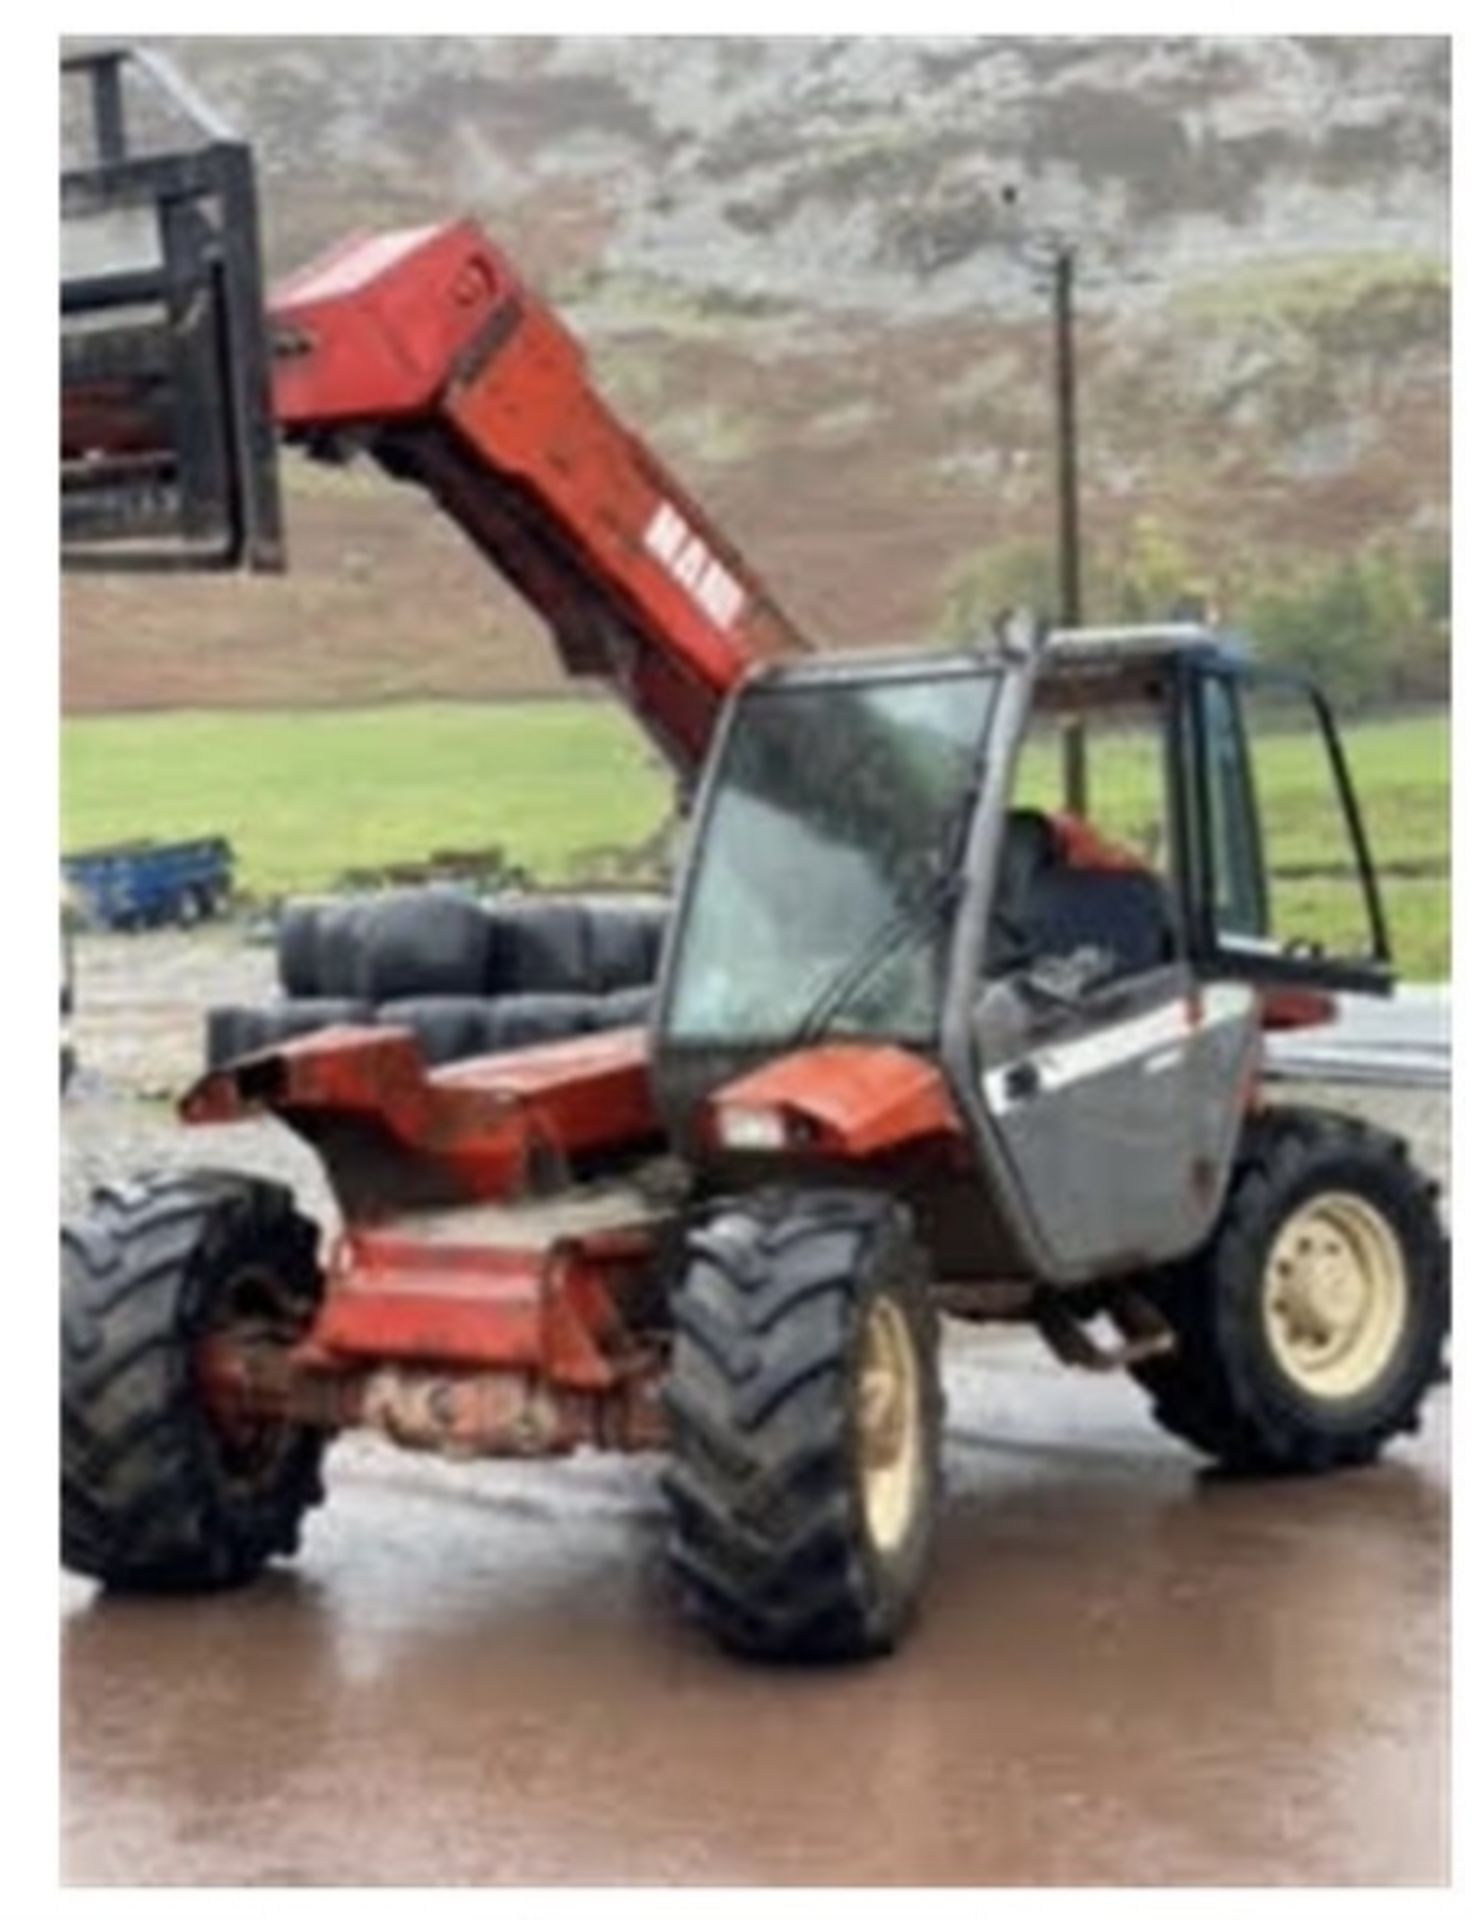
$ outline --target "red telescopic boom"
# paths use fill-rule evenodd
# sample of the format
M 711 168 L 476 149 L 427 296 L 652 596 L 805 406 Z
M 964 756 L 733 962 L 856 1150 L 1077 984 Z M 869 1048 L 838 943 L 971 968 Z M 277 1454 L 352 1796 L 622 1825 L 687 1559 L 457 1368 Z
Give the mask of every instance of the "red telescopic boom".
M 592 386 L 581 346 L 474 222 L 353 239 L 275 288 L 269 307 L 275 412 L 286 437 L 325 454 L 361 445 L 391 473 L 421 484 L 549 624 L 566 671 L 609 681 L 681 772 L 693 770 L 706 752 L 722 701 L 751 666 L 807 648 L 754 571 L 639 437 L 617 418 Z

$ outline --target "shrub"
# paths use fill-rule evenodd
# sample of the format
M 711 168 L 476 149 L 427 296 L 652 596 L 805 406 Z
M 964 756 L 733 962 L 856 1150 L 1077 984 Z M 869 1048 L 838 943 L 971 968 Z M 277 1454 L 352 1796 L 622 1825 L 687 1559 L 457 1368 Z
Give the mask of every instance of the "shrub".
M 1344 555 L 1304 554 L 1265 561 L 1241 554 L 1201 567 L 1181 537 L 1153 515 L 1135 519 L 1123 544 L 1111 551 L 1090 550 L 1084 567 L 1087 616 L 1095 623 L 1141 623 L 1178 617 L 1184 609 L 1211 608 L 1224 625 L 1250 634 L 1265 660 L 1309 672 L 1347 712 L 1376 703 L 1442 700 L 1448 694 L 1450 671 L 1450 563 L 1445 551 L 1411 553 L 1387 541 Z M 949 644 L 964 644 L 986 631 L 1002 608 L 1025 606 L 1054 619 L 1058 602 L 1056 555 L 1045 542 L 1019 542 L 989 550 L 964 564 L 952 578 L 941 616 L 941 635 Z

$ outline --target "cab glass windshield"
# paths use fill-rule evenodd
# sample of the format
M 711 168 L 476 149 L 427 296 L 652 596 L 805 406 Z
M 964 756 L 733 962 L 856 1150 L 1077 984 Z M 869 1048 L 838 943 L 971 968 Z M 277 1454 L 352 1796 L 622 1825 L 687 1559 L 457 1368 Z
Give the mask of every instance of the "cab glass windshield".
M 936 1034 L 951 896 L 996 687 L 996 674 L 978 669 L 918 677 L 776 683 L 743 696 L 724 750 L 689 881 L 686 910 L 666 1012 L 666 1036 L 676 1041 L 726 1043 L 785 1041 L 825 1033 L 926 1041 Z

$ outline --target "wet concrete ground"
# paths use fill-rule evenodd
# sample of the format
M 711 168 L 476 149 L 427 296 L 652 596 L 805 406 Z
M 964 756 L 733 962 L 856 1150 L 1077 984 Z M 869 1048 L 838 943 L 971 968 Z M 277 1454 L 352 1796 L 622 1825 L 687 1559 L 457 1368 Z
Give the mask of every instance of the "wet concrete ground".
M 63 1578 L 63 1870 L 72 1883 L 1426 1883 L 1446 1878 L 1448 1849 L 1448 1390 L 1432 1396 L 1425 1433 L 1367 1472 L 1314 1482 L 1215 1483 L 1149 1423 L 1133 1386 L 1065 1373 L 1027 1336 L 960 1333 L 948 1345 L 950 1497 L 924 1617 L 896 1658 L 859 1671 L 775 1672 L 733 1664 L 680 1619 L 662 1572 L 653 1468 L 609 1458 L 546 1466 L 453 1466 L 356 1440 L 340 1444 L 300 1559 L 241 1594 L 199 1601 L 102 1601 L 84 1581 Z M 312 1157 L 278 1127 L 179 1130 L 152 1094 L 179 1087 L 198 1069 L 202 1006 L 269 992 L 270 952 L 217 930 L 80 942 L 79 1088 L 63 1107 L 63 1194 L 76 1206 L 92 1181 L 160 1161 L 220 1160 L 293 1181 L 309 1209 L 326 1202 Z M 1446 1097 L 1376 1092 L 1365 1110 L 1410 1134 L 1427 1167 L 1446 1177 Z
M 344 1442 L 300 1560 L 239 1595 L 167 1602 L 99 1599 L 86 1581 L 63 1579 L 64 1874 L 71 1883 L 421 1883 L 1334 1884 L 1439 1883 L 1448 1874 L 1448 1389 L 1433 1394 L 1424 1433 L 1370 1470 L 1311 1482 L 1229 1483 L 1200 1476 L 1190 1455 L 1152 1429 L 1130 1384 L 1067 1374 L 1024 1336 L 960 1334 L 950 1345 L 949 1502 L 925 1615 L 899 1655 L 861 1670 L 774 1671 L 733 1663 L 679 1618 L 659 1565 L 659 1505 L 650 1467 L 608 1458 L 545 1466 L 455 1466 Z

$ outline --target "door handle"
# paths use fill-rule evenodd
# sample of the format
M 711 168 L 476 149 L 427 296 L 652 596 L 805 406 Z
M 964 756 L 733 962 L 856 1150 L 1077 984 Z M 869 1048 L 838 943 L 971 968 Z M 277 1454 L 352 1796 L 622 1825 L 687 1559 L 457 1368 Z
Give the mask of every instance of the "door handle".
M 1014 1064 L 1006 1069 L 1003 1081 L 1004 1092 L 1009 1099 L 1030 1098 L 1040 1090 L 1041 1076 L 1035 1063 L 1029 1059 Z

